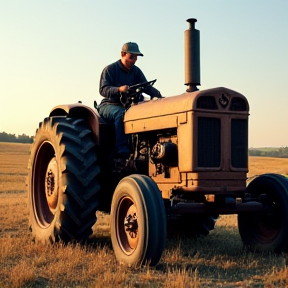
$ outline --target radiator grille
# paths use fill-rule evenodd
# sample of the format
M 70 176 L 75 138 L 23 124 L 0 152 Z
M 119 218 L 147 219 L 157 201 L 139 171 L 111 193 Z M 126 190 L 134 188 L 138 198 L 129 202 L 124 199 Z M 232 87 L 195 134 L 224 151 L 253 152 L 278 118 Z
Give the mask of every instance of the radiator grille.
M 209 109 L 214 110 L 218 109 L 215 99 L 215 97 L 211 96 L 202 96 L 197 99 L 197 105 L 196 107 L 200 109 Z
M 231 163 L 233 167 L 238 168 L 247 168 L 248 166 L 248 121 L 245 119 L 232 119 L 231 124 Z
M 221 124 L 219 118 L 198 117 L 198 167 L 219 167 L 221 159 L 221 145 L 220 140 L 221 128 L 220 130 Z

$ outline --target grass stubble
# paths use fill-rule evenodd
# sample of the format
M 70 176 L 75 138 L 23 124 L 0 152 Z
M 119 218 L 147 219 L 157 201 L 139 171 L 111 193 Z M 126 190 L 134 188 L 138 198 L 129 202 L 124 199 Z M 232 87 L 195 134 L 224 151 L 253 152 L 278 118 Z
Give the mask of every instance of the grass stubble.
M 236 215 L 219 216 L 216 227 L 208 236 L 195 239 L 179 238 L 169 238 L 159 264 L 155 267 L 128 268 L 116 262 L 110 240 L 109 223 L 109 215 L 97 212 L 98 221 L 93 228 L 94 234 L 85 246 L 71 245 L 64 246 L 60 243 L 52 245 L 36 244 L 31 241 L 31 237 L 28 227 L 28 214 L 26 182 L 30 144 L 0 143 L 0 287 L 79 287 L 163 287 L 167 288 L 210 287 L 288 287 L 288 259 L 287 254 L 276 255 L 272 253 L 259 252 L 255 253 L 249 252 L 244 249 L 238 232 Z M 250 157 L 249 162 L 250 171 L 248 176 L 270 172 L 288 175 L 288 159 Z

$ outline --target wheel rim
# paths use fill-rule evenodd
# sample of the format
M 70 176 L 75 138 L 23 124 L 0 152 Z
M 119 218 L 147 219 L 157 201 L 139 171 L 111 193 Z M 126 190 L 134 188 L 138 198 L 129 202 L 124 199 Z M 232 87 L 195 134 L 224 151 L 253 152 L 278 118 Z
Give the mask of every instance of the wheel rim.
M 116 219 L 117 238 L 119 245 L 125 254 L 128 255 L 132 254 L 135 250 L 137 246 L 139 239 L 138 220 L 137 216 L 138 214 L 136 205 L 130 197 L 123 197 L 120 202 L 118 208 Z
M 281 216 L 282 212 L 281 207 L 275 203 L 276 202 L 270 200 L 269 207 L 268 205 L 269 212 L 256 219 L 254 228 L 255 230 L 254 235 L 258 236 L 257 237 L 262 243 L 267 242 L 271 242 L 278 235 L 282 225 L 282 218 Z
M 59 178 L 58 167 L 57 162 L 55 156 L 56 154 L 52 145 L 50 142 L 43 142 L 39 148 L 35 157 L 33 173 L 32 185 L 33 189 L 32 194 L 32 198 L 35 218 L 37 221 L 39 226 L 45 228 L 49 226 L 52 222 L 54 218 L 56 211 L 58 200 L 58 186 Z

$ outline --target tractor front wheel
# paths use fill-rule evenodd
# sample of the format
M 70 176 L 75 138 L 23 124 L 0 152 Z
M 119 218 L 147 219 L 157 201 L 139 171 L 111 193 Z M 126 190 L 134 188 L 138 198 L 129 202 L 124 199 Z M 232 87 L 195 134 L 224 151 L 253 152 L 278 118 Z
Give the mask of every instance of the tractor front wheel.
M 144 175 L 138 175 L 134 174 L 122 179 L 116 188 L 113 196 L 111 210 L 111 239 L 116 258 L 121 263 L 131 266 L 138 266 L 143 264 L 156 265 L 161 257 L 165 245 L 166 237 L 166 217 L 163 200 L 160 192 L 154 181 L 150 178 Z

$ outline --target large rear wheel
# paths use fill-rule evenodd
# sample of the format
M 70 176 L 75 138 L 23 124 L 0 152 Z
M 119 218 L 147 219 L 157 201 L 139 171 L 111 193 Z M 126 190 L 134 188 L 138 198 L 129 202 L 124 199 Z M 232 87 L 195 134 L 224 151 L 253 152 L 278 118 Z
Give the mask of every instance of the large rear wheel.
M 281 175 L 275 174 L 264 174 L 252 180 L 247 187 L 247 196 L 253 201 L 258 201 L 262 203 L 264 207 L 264 212 L 258 213 L 244 213 L 238 215 L 238 226 L 240 235 L 244 245 L 253 250 L 259 250 L 257 249 L 279 252 L 288 251 L 288 179 Z
M 131 175 L 122 179 L 116 188 L 113 196 L 111 210 L 111 237 L 112 243 L 117 260 L 122 263 L 132 266 L 138 266 L 142 264 L 156 265 L 161 257 L 165 245 L 166 237 L 166 218 L 163 200 L 160 192 L 154 181 L 150 178 L 144 175 Z
M 29 170 L 28 175 L 29 219 L 31 232 L 36 241 L 47 242 L 47 241 L 54 242 L 61 240 L 65 242 L 73 241 L 82 242 L 92 234 L 92 227 L 96 221 L 96 212 L 98 205 L 98 195 L 100 188 L 98 179 L 100 170 L 97 164 L 97 157 L 92 132 L 83 119 L 74 119 L 63 117 L 55 117 L 51 118 L 47 118 L 40 124 L 35 136 L 31 149 L 31 153 L 28 166 Z

